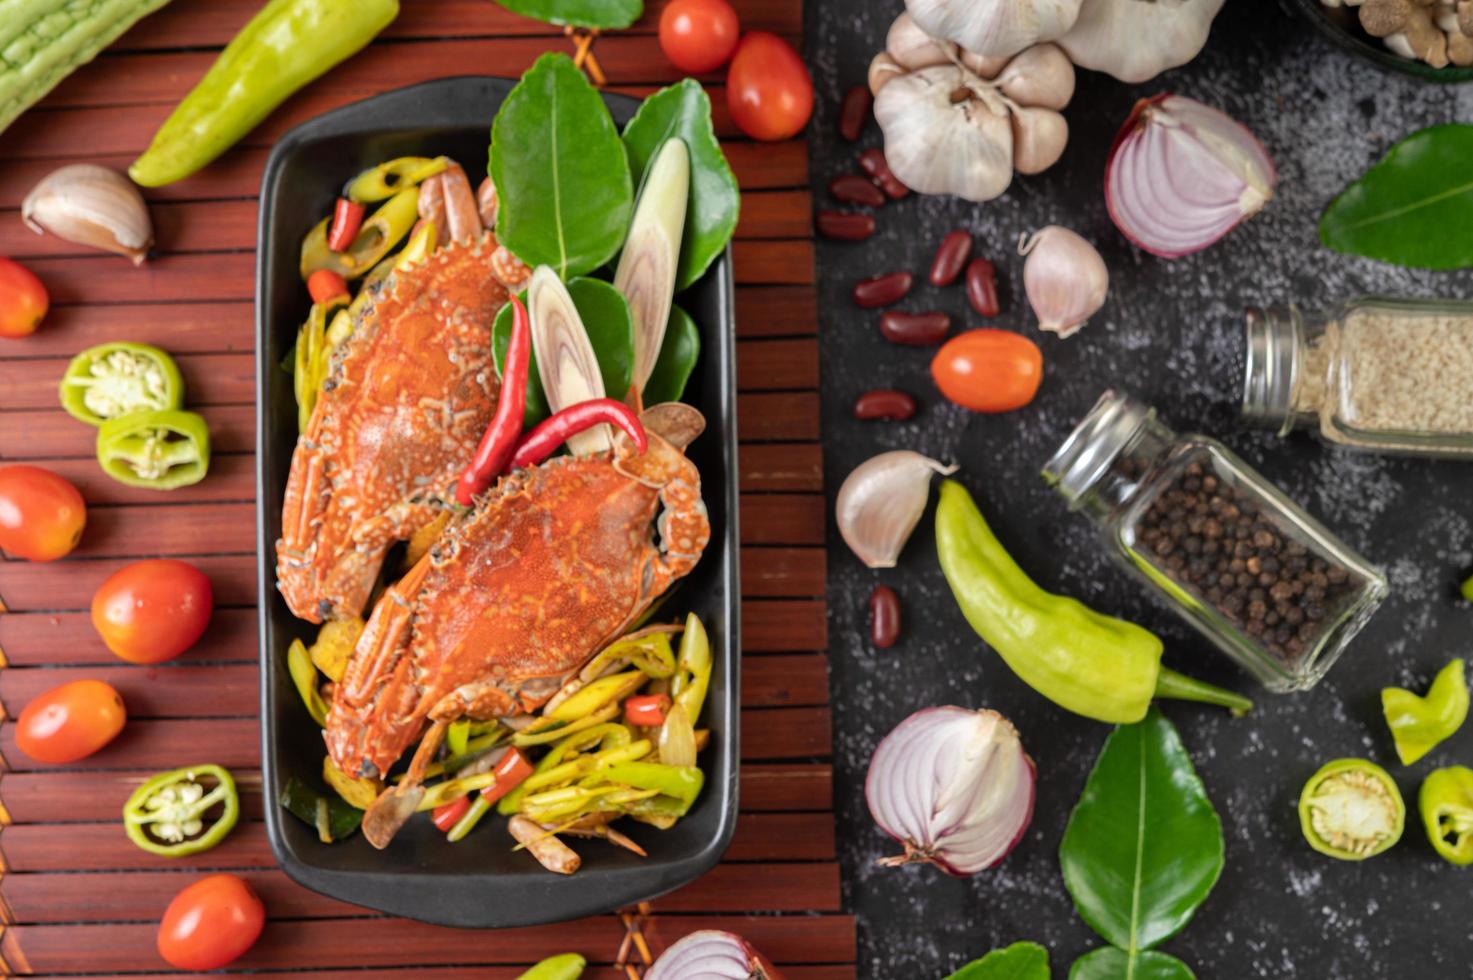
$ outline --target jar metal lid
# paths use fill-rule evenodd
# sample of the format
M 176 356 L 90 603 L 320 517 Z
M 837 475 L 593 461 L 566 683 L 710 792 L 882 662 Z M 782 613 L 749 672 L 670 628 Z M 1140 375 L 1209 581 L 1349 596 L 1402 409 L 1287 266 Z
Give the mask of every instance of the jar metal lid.
M 1106 473 L 1114 461 L 1131 443 L 1144 424 L 1154 417 L 1155 411 L 1125 394 L 1109 388 L 1101 397 L 1043 468 L 1043 478 L 1065 498 L 1071 510 L 1077 509 L 1090 490 Z
M 1295 306 L 1284 307 L 1248 308 L 1245 319 L 1245 349 L 1242 406 L 1241 414 L 1244 421 L 1256 427 L 1276 430 L 1281 437 L 1294 428 L 1293 400 L 1297 378 L 1301 332 L 1301 314 Z

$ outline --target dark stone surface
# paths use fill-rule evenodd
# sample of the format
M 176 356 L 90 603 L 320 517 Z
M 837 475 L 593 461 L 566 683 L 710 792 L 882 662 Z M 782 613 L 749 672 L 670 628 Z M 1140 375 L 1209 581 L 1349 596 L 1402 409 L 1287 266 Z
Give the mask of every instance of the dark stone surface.
M 1456 600 L 1456 583 L 1473 562 L 1473 470 L 1466 465 L 1358 456 L 1323 448 L 1305 435 L 1283 440 L 1239 425 L 1236 353 L 1245 305 L 1295 300 L 1313 309 L 1368 291 L 1405 295 L 1470 296 L 1473 275 L 1408 271 L 1337 255 L 1319 245 L 1314 224 L 1323 206 L 1399 138 L 1426 124 L 1473 118 L 1473 90 L 1429 86 L 1350 59 L 1270 1 L 1231 0 L 1198 61 L 1136 88 L 1084 71 L 1067 115 L 1074 135 L 1061 164 L 987 205 L 915 196 L 879 211 L 880 232 L 865 244 L 819 243 L 827 484 L 833 494 L 853 466 L 882 449 L 911 448 L 963 464 L 962 477 L 1009 548 L 1043 585 L 1145 624 L 1166 638 L 1169 664 L 1251 693 L 1254 684 L 1110 564 L 1093 528 L 1042 484 L 1037 470 L 1106 386 L 1125 386 L 1158 407 L 1169 424 L 1218 436 L 1389 573 L 1394 595 L 1318 689 L 1289 697 L 1257 692 L 1259 708 L 1248 720 L 1180 703 L 1168 705 L 1225 825 L 1228 864 L 1214 892 L 1185 930 L 1163 946 L 1205 978 L 1261 978 L 1441 980 L 1473 976 L 1473 869 L 1455 869 L 1434 855 L 1415 816 L 1415 791 L 1431 768 L 1473 761 L 1473 724 L 1414 767 L 1399 766 L 1379 711 L 1378 690 L 1389 683 L 1422 687 L 1448 658 L 1472 653 L 1473 611 Z M 1056 978 L 1099 940 L 1076 915 L 1058 872 L 1057 843 L 1107 729 L 1058 709 L 1016 680 L 965 624 L 937 567 L 929 514 L 894 571 L 863 569 L 830 526 L 831 651 L 839 818 L 847 904 L 860 915 L 861 976 L 937 977 L 993 948 L 1026 937 L 1050 946 Z M 880 870 L 873 861 L 895 849 L 868 817 L 861 785 L 874 744 L 909 712 L 939 702 L 993 707 L 1014 720 L 1039 767 L 1038 813 L 1022 845 L 998 868 L 961 882 L 927 868 Z M 1100 180 L 1109 142 L 1136 98 L 1168 89 L 1220 106 L 1259 134 L 1279 163 L 1279 194 L 1265 212 L 1208 251 L 1172 263 L 1128 247 L 1106 216 Z M 939 237 L 958 225 L 975 231 L 980 251 L 998 262 L 1006 305 L 996 324 L 1035 336 L 1046 354 L 1046 380 L 1033 406 L 1004 416 L 973 416 L 939 399 L 928 377 L 929 352 L 892 347 L 877 335 L 878 313 L 856 309 L 847 298 L 854 279 L 894 269 L 926 270 Z M 1300 836 L 1294 806 L 1304 779 L 1329 758 L 1372 757 L 1392 770 L 1413 807 L 1403 841 L 1387 854 L 1357 865 L 1313 854 Z M 900 3 L 809 0 L 808 54 L 819 93 L 811 156 L 815 201 L 827 207 L 827 179 L 852 168 L 857 148 L 834 135 L 837 100 L 865 71 Z M 1110 301 L 1084 332 L 1066 341 L 1037 333 L 1021 293 L 1018 234 L 1051 223 L 1068 225 L 1098 244 L 1113 274 Z M 876 581 L 896 586 L 904 603 L 907 629 L 897 647 L 877 653 L 865 640 L 864 601 Z M 858 423 L 847 414 L 857 393 L 890 384 L 918 395 L 923 411 L 910 423 Z M 979 326 L 958 286 L 941 292 L 921 285 L 903 306 L 947 309 L 965 326 Z M 872 123 L 862 145 L 881 142 Z

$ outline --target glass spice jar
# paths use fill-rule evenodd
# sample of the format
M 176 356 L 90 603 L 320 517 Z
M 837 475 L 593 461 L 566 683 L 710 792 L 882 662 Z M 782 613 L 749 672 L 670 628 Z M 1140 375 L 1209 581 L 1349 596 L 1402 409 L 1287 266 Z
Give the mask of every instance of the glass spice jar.
M 1155 411 L 1123 394 L 1108 390 L 1045 466 L 1043 476 L 1068 501 L 1071 510 L 1082 510 L 1101 527 L 1115 557 L 1146 583 L 1159 598 L 1274 692 L 1310 689 L 1325 674 L 1389 592 L 1384 576 L 1218 441 L 1198 434 L 1179 435 L 1158 420 Z
M 1329 442 L 1364 451 L 1473 458 L 1473 303 L 1373 298 L 1353 300 L 1324 313 L 1307 313 L 1294 306 L 1247 310 L 1242 415 L 1251 424 L 1277 430 L 1281 436 L 1297 428 L 1311 428 Z

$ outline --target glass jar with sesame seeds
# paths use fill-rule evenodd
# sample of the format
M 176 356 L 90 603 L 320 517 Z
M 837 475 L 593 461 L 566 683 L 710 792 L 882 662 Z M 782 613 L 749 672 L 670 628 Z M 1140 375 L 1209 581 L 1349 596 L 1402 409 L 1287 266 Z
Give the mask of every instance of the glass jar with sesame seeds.
M 1243 419 L 1284 435 L 1297 428 L 1312 429 L 1328 442 L 1366 451 L 1473 459 L 1473 303 L 1375 298 L 1354 300 L 1326 313 L 1308 313 L 1293 305 L 1247 311 Z

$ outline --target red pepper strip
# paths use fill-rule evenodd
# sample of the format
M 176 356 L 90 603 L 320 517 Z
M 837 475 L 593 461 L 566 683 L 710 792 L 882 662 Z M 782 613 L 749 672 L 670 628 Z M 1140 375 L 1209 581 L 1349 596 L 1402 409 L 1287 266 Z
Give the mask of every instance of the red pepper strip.
M 461 505 L 470 506 L 475 495 L 482 492 L 503 472 L 521 433 L 521 424 L 524 415 L 531 343 L 529 318 L 525 307 L 517 297 L 511 297 L 514 310 L 511 334 L 505 359 L 500 396 L 496 411 L 481 440 L 471 463 L 462 474 L 456 487 L 456 499 Z
M 345 279 L 332 269 L 324 269 L 315 270 L 307 280 L 307 287 L 313 301 L 317 304 L 325 303 L 340 296 L 346 296 L 350 294 Z
M 442 832 L 448 833 L 470 807 L 471 803 L 469 793 L 451 802 L 435 808 L 432 812 L 432 820 L 435 826 Z
M 641 727 L 656 727 L 664 724 L 672 700 L 666 695 L 659 694 L 629 697 L 625 703 L 625 718 L 630 725 Z
M 545 460 L 570 437 L 599 424 L 615 424 L 634 441 L 639 452 L 643 454 L 648 445 L 644 428 L 635 412 L 623 403 L 606 398 L 585 401 L 561 410 L 538 425 L 519 442 L 510 464 L 512 469 L 534 466 Z
M 343 252 L 348 250 L 360 231 L 366 212 L 365 205 L 340 197 L 336 202 L 333 219 L 327 237 L 327 245 L 332 251 Z
M 496 802 L 514 789 L 534 772 L 534 767 L 517 748 L 513 747 L 503 756 L 494 769 L 496 780 L 493 784 L 482 789 L 481 794 L 488 804 Z

